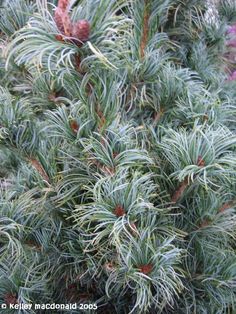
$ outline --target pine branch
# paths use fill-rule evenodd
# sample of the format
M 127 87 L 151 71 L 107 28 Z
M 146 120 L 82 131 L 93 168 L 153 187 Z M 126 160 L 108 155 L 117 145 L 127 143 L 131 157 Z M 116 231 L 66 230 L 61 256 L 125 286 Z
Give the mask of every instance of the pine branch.
M 235 189 L 234 175 L 236 168 L 235 156 L 236 138 L 233 123 L 236 119 L 235 93 L 230 84 L 225 89 L 221 71 L 222 64 L 218 65 L 224 42 L 225 21 L 216 29 L 204 23 L 204 13 L 207 8 L 206 1 L 143 0 L 137 1 L 95 0 L 73 1 L 67 0 L 37 1 L 36 5 L 30 0 L 4 0 L 4 10 L 0 17 L 0 31 L 7 45 L 0 54 L 0 86 L 8 86 L 9 92 L 5 88 L 0 91 L 0 140 L 17 158 L 10 159 L 4 152 L 0 151 L 0 163 L 3 169 L 0 174 L 0 230 L 2 238 L 0 277 L 0 297 L 6 304 L 30 300 L 34 303 L 58 302 L 62 300 L 87 301 L 98 304 L 103 303 L 101 311 L 108 312 L 108 304 L 114 305 L 113 312 L 172 313 L 194 309 L 198 312 L 224 313 L 234 307 L 235 247 L 230 238 L 235 236 L 236 217 L 234 208 L 236 200 L 221 204 L 217 198 L 221 191 L 227 191 L 232 196 Z M 184 238 L 188 230 L 204 228 L 192 239 Z M 52 177 L 56 179 L 53 194 L 39 183 L 51 184 Z M 182 203 L 186 209 L 179 215 L 171 211 L 177 207 L 177 203 Z M 33 173 L 37 175 L 39 185 L 35 188 L 35 179 Z M 228 4 L 223 11 L 232 15 Z M 35 208 L 43 208 L 39 216 Z M 43 254 L 50 247 L 50 254 Z

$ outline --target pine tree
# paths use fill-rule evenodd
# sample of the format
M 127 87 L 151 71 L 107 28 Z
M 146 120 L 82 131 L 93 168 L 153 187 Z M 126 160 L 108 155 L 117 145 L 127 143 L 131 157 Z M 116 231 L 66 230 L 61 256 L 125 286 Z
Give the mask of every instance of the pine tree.
M 0 14 L 0 232 L 0 302 L 8 306 L 3 313 L 44 313 L 44 310 L 11 310 L 8 304 L 61 304 L 78 303 L 78 308 L 67 313 L 114 313 L 211 314 L 236 313 L 236 136 L 235 132 L 236 112 L 236 62 L 235 42 L 236 0 L 220 0 L 217 4 L 217 14 L 213 19 L 208 16 L 209 3 L 204 0 L 54 0 L 2 0 Z M 65 313 L 62 309 L 50 310 L 46 313 Z

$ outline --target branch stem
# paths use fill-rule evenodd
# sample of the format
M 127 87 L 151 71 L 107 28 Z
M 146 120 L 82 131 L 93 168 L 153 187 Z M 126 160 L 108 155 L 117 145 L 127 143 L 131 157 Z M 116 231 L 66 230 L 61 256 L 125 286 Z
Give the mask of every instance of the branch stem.
M 221 213 L 230 208 L 236 204 L 236 200 L 232 200 L 228 202 L 221 206 L 219 210 L 217 211 L 220 213 Z
M 140 48 L 140 55 L 143 60 L 145 53 L 145 49 L 147 45 L 148 40 L 149 24 L 148 26 L 149 22 L 150 15 L 149 8 L 149 0 L 145 0 L 144 10 L 143 27 L 143 31 L 141 39 Z
M 43 167 L 39 161 L 33 158 L 29 158 L 29 160 L 32 165 L 38 172 L 43 178 L 44 180 L 48 182 L 50 181 L 48 176 L 46 172 Z
M 187 177 L 181 182 L 181 183 L 177 189 L 173 194 L 171 198 L 171 201 L 175 203 L 178 201 L 185 191 L 189 185 L 189 181 Z

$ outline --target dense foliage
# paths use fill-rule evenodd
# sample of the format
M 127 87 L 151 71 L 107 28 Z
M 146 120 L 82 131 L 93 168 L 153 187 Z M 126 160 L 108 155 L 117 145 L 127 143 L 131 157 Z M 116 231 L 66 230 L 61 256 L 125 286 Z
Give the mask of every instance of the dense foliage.
M 72 303 L 97 304 L 97 313 L 120 313 L 213 314 L 236 313 L 236 136 L 235 132 L 236 112 L 236 59 L 234 55 L 236 31 L 236 0 L 218 0 L 217 15 L 209 19 L 207 0 L 79 0 L 75 1 L 29 0 L 2 0 L 0 4 L 0 135 L 0 303 Z M 34 310 L 14 310 L 7 308 L 3 313 L 40 313 Z M 84 313 L 77 309 L 69 313 Z

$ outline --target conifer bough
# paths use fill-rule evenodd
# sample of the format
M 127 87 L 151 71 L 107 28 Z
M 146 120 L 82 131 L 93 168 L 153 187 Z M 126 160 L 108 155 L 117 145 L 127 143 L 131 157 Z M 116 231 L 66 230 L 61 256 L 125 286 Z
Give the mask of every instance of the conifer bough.
M 236 136 L 235 132 L 236 112 L 236 56 L 235 45 L 236 5 L 234 0 L 219 0 L 216 4 L 214 18 L 210 18 L 207 1 L 199 0 L 78 0 L 2 0 L 0 4 L 0 276 L 0 304 L 7 304 L 4 313 L 13 313 L 9 305 L 21 308 L 23 313 L 38 314 L 34 306 L 27 310 L 27 304 L 77 304 L 77 309 L 70 307 L 69 313 L 166 314 L 218 314 L 235 313 L 236 309 Z

